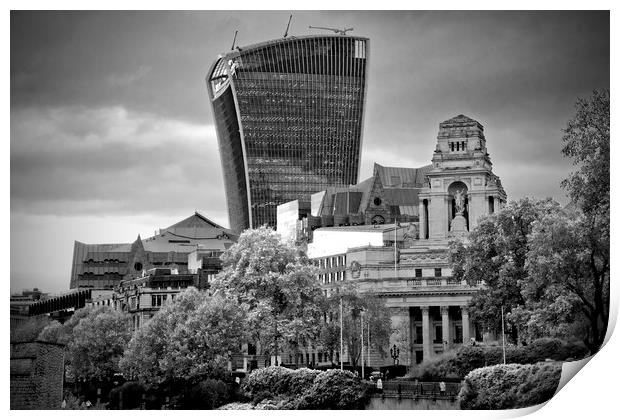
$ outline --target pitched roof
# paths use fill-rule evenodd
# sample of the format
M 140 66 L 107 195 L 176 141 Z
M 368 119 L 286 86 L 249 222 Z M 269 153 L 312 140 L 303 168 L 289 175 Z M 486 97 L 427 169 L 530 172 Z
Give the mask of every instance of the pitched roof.
M 475 120 L 462 114 L 458 115 L 440 123 L 440 128 L 457 127 L 473 126 L 477 126 L 478 128 L 483 129 L 482 124 Z
M 193 215 L 181 221 L 176 223 L 165 229 L 162 229 L 167 231 L 179 228 L 201 228 L 206 227 L 224 229 L 223 227 L 219 225 L 197 212 L 196 211 Z
M 381 182 L 384 187 L 401 188 L 419 188 L 423 187 L 424 179 L 426 175 L 433 166 L 429 165 L 418 168 L 409 168 L 387 167 L 375 163 L 374 168 L 374 172 L 380 176 Z

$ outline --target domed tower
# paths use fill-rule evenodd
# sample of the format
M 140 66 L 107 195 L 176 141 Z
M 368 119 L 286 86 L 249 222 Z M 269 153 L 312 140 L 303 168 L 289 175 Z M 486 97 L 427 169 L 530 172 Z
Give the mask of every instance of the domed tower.
M 420 239 L 445 239 L 449 237 L 462 236 L 476 227 L 479 219 L 500 209 L 506 203 L 506 195 L 499 178 L 492 171 L 492 166 L 486 145 L 483 126 L 478 122 L 464 115 L 460 115 L 440 123 L 436 147 L 432 160 L 432 168 L 427 175 L 429 183 L 419 194 Z

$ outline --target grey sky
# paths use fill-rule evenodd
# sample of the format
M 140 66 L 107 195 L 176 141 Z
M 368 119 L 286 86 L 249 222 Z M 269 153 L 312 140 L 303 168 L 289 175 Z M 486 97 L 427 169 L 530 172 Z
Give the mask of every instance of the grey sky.
M 221 167 L 204 77 L 218 54 L 229 49 L 236 29 L 238 46 L 281 37 L 290 12 L 13 12 L 11 16 L 11 291 L 34 287 L 54 292 L 68 289 L 73 240 L 91 243 L 133 241 L 139 232 L 144 237 L 197 211 L 227 226 Z M 510 199 L 526 196 L 565 198 L 559 184 L 572 167 L 561 155 L 561 130 L 573 113 L 575 98 L 588 96 L 594 88 L 609 87 L 609 12 L 352 12 L 298 12 L 293 12 L 290 36 L 322 33 L 307 26 L 354 27 L 353 34 L 371 38 L 370 71 L 360 180 L 370 176 L 373 161 L 386 165 L 416 167 L 430 163 L 439 123 L 462 112 L 484 124 L 489 153 Z

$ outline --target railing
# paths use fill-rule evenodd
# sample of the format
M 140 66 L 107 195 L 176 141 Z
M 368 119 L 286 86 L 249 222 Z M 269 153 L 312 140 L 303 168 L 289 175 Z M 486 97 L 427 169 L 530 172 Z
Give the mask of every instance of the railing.
M 440 382 L 420 382 L 395 380 L 383 381 L 383 390 L 375 389 L 375 393 L 382 394 L 383 397 L 394 398 L 413 398 L 453 399 L 458 396 L 461 386 L 461 382 L 445 382 L 445 391 L 442 392 Z
M 416 278 L 412 279 L 407 279 L 407 286 L 410 287 L 435 286 L 446 286 L 451 285 L 449 286 L 460 285 L 465 285 L 465 283 L 451 278 Z

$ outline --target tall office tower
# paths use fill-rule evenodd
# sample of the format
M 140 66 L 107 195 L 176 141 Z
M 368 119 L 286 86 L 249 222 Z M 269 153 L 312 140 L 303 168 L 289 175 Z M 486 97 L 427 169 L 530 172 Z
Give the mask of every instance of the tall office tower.
M 330 186 L 346 186 L 357 183 L 359 172 L 366 86 L 368 48 L 368 39 L 348 36 L 309 36 L 284 38 L 235 49 L 219 57 L 210 68 L 206 80 L 214 115 L 224 176 L 230 227 L 236 231 L 267 224 L 275 228 L 277 205 L 294 200 L 309 204 L 311 194 L 323 190 Z

